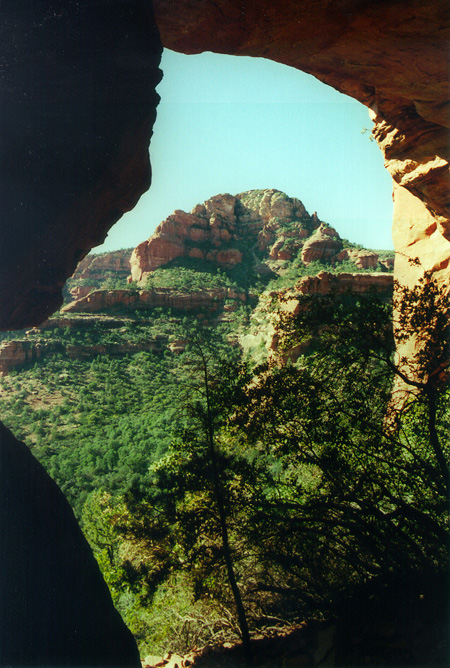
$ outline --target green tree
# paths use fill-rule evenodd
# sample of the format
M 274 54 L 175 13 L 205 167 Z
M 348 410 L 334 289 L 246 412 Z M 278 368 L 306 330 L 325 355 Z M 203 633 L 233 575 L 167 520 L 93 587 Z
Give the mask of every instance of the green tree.
M 211 578 L 219 560 L 225 565 L 226 578 L 232 592 L 243 645 L 249 660 L 251 655 L 249 627 L 236 572 L 234 551 L 230 537 L 229 518 L 233 512 L 232 497 L 229 492 L 228 462 L 220 447 L 219 431 L 231 406 L 236 402 L 236 397 L 248 376 L 237 349 L 233 349 L 210 329 L 198 324 L 189 328 L 183 335 L 187 343 L 181 367 L 181 374 L 185 389 L 185 407 L 188 425 L 175 440 L 168 455 L 153 466 L 156 487 L 163 490 L 159 497 L 164 507 L 165 519 L 177 527 L 172 536 L 178 540 L 191 569 L 200 569 L 200 558 Z
M 325 610 L 340 591 L 371 578 L 392 572 L 445 572 L 447 566 L 448 524 L 448 376 L 443 372 L 448 341 L 448 303 L 436 286 L 424 285 L 416 291 L 396 292 L 404 313 L 414 313 L 414 324 L 422 333 L 417 355 L 429 366 L 418 375 L 418 363 L 412 364 L 415 374 L 405 374 L 405 361 L 396 366 L 389 306 L 374 297 L 307 297 L 300 302 L 297 316 L 281 315 L 280 334 L 286 349 L 308 339 L 310 352 L 293 365 L 278 364 L 266 365 L 248 387 L 246 404 L 236 410 L 235 422 L 253 445 L 259 448 L 273 483 L 268 485 L 265 503 L 249 525 L 254 533 L 247 538 L 256 542 L 262 537 L 261 558 L 283 569 L 305 602 Z M 409 388 L 408 401 L 392 402 L 392 389 L 396 376 Z

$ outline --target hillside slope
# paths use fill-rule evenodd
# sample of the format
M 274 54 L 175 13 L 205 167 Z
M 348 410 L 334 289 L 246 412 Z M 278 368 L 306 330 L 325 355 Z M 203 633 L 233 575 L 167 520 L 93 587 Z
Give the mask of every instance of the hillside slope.
M 262 666 L 274 656 L 295 665 L 316 661 L 322 629 L 306 621 L 315 610 L 330 620 L 343 592 L 348 597 L 360 580 L 370 584 L 380 559 L 389 567 L 398 560 L 388 543 L 398 541 L 402 571 L 404 563 L 415 563 L 409 551 L 418 513 L 429 522 L 427 484 L 415 507 L 416 480 L 408 452 L 395 471 L 405 473 L 394 519 L 413 509 L 408 526 L 391 526 L 373 518 L 385 518 L 385 508 L 397 502 L 397 479 L 391 473 L 391 433 L 384 458 L 380 437 L 386 425 L 386 407 L 391 399 L 390 373 L 381 373 L 383 355 L 374 362 L 365 348 L 391 330 L 388 304 L 393 289 L 392 254 L 364 250 L 339 237 L 338 232 L 314 215 L 310 217 L 300 202 L 275 190 L 215 196 L 189 213 L 176 212 L 136 249 L 87 257 L 70 281 L 66 305 L 40 327 L 6 336 L 0 345 L 0 409 L 6 425 L 14 430 L 41 462 L 69 500 L 94 550 L 117 606 L 139 643 L 144 665 L 173 665 L 182 659 L 155 656 L 170 651 L 186 653 L 194 646 L 219 645 L 230 648 L 230 656 L 223 654 L 225 662 L 239 654 L 239 638 L 223 568 L 210 482 L 210 467 L 204 459 L 201 423 L 193 418 L 206 416 L 201 403 L 204 394 L 193 355 L 195 335 L 203 336 L 200 346 L 215 340 L 215 356 L 210 358 L 216 375 L 209 389 L 226 402 L 231 400 L 236 419 L 217 434 L 233 549 L 241 554 L 235 562 L 253 633 L 254 655 L 264 645 Z M 429 624 L 434 630 L 419 652 L 397 622 L 397 611 L 388 621 L 389 639 L 384 634 L 387 617 L 383 608 L 383 634 L 366 635 L 373 624 L 357 626 L 360 607 L 348 624 L 323 626 L 338 638 L 329 638 L 330 651 L 339 651 L 339 638 L 345 637 L 344 657 L 357 639 L 357 652 L 368 652 L 378 666 L 380 654 L 393 662 L 410 656 L 430 656 L 431 644 L 441 653 L 442 622 Z M 429 543 L 428 529 L 417 533 L 419 557 L 434 561 L 439 541 Z M 353 325 L 363 319 L 362 355 L 352 346 Z M 312 458 L 300 454 L 304 435 L 316 438 Z M 312 324 L 298 336 L 290 326 L 298 315 Z M 186 659 L 201 663 L 217 656 L 203 651 Z M 324 485 L 331 470 L 338 486 L 328 494 Z M 331 512 L 344 513 L 342 533 Z M 240 425 L 239 410 L 248 410 L 246 421 Z M 383 352 L 390 362 L 389 335 Z M 370 543 L 366 543 L 365 525 L 370 529 Z M 371 596 L 363 594 L 362 610 Z M 348 627 L 352 631 L 351 641 L 345 640 Z M 324 554 L 316 558 L 318 542 Z
M 261 321 L 258 303 L 263 293 L 292 290 L 295 297 L 296 285 L 304 276 L 316 276 L 322 271 L 321 278 L 302 282 L 297 291 L 316 293 L 347 291 L 362 292 L 372 290 L 390 293 L 392 283 L 393 252 L 367 250 L 340 238 L 336 230 L 319 219 L 316 213 L 309 214 L 300 200 L 274 189 L 246 191 L 235 196 L 227 194 L 214 196 L 188 213 L 177 210 L 158 226 L 154 234 L 135 248 L 88 256 L 82 260 L 66 287 L 66 303 L 61 312 L 39 327 L 20 334 L 3 335 L 4 341 L 0 346 L 0 374 L 32 364 L 46 357 L 64 355 L 71 359 L 92 359 L 98 354 L 118 356 L 167 346 L 173 346 L 173 325 L 185 316 L 206 318 L 213 326 L 222 323 L 248 346 L 250 341 L 271 349 L 273 335 L 267 323 Z

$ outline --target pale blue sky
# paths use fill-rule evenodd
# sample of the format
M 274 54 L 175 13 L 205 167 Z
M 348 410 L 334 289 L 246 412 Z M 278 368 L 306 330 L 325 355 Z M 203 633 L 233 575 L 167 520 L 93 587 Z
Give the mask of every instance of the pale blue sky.
M 251 189 L 275 188 L 301 200 L 311 215 L 316 210 L 319 218 L 334 226 L 342 237 L 370 248 L 392 248 L 391 228 L 392 214 L 391 180 L 383 165 L 381 152 L 364 129 L 373 127 L 366 108 L 354 100 L 323 84 L 310 75 L 262 58 L 237 57 L 208 53 L 190 56 L 164 51 L 162 63 L 164 77 L 157 89 L 161 98 L 150 151 L 153 173 L 153 184 L 132 212 L 126 214 L 112 229 L 104 245 L 94 250 L 98 252 L 134 246 L 150 236 L 158 224 L 176 209 L 191 210 L 194 206 L 219 193 L 235 194 Z

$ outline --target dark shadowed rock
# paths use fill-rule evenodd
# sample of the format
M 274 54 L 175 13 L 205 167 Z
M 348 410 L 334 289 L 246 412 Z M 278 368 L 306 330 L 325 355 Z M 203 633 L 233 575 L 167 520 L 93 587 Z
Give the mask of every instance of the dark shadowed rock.
M 133 638 L 115 609 L 96 562 L 68 503 L 57 486 L 49 477 L 24 444 L 20 442 L 0 423 L 0 592 L 1 596 L 0 617 L 1 638 L 0 649 L 0 665 L 22 668 L 26 666 L 98 666 L 139 668 L 140 664 L 138 652 Z
M 33 0 L 5 0 L 1 5 L 0 50 L 0 94 L 2 102 L 0 113 L 0 235 L 0 329 L 18 329 L 41 322 L 62 303 L 61 289 L 81 258 L 94 246 L 101 243 L 112 224 L 133 207 L 151 182 L 148 147 L 159 99 L 154 90 L 161 77 L 158 67 L 161 49 L 149 2 L 142 0 L 74 0 L 37 2 Z

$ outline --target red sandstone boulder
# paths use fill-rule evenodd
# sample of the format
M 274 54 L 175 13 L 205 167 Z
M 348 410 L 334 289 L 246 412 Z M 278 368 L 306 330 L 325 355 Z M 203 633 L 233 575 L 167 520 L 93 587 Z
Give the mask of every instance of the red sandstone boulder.
M 348 260 L 354 263 L 359 269 L 375 269 L 378 264 L 379 258 L 378 254 L 370 250 L 344 249 L 337 254 L 336 259 L 338 261 L 344 261 Z M 393 257 L 392 259 L 392 269 L 393 267 Z
M 342 241 L 335 229 L 322 223 L 316 231 L 304 244 L 302 250 L 302 261 L 306 264 L 316 261 L 330 260 L 336 257 L 339 252 L 342 248 Z

